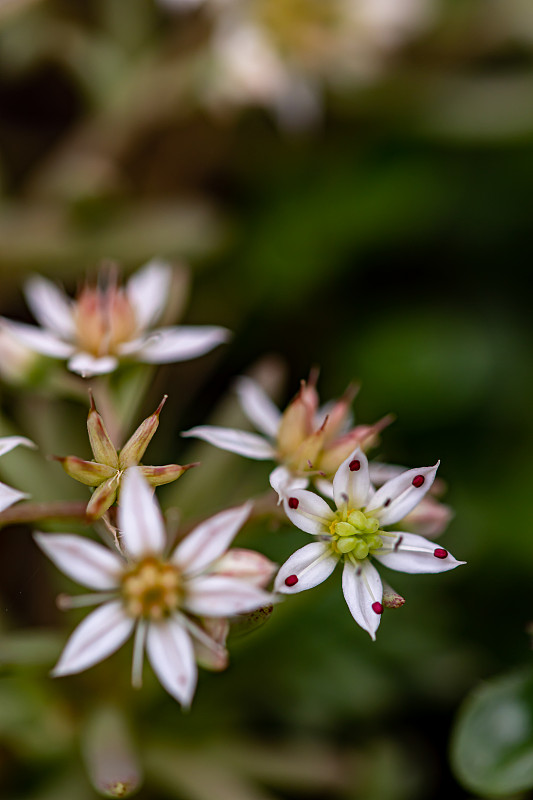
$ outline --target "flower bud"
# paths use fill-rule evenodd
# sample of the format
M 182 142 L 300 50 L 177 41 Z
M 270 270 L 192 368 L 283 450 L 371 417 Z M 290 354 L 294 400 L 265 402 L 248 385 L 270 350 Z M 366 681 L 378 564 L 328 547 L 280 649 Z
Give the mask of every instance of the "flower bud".
M 384 607 L 394 609 L 402 607 L 405 603 L 405 599 L 400 595 L 385 582 L 383 580 L 383 594 L 382 603 Z
M 310 410 L 312 405 L 304 383 L 299 392 L 289 405 L 282 415 L 277 435 L 277 442 L 280 453 L 284 455 L 290 455 L 294 453 L 308 436 L 312 430 L 314 414 Z
M 159 415 L 169 395 L 165 395 L 155 412 L 143 421 L 124 446 L 120 451 L 119 460 L 120 468 L 125 469 L 131 466 L 138 465 L 157 429 L 159 424 Z
M 74 456 L 62 457 L 54 456 L 53 459 L 61 463 L 65 471 L 69 476 L 82 483 L 89 486 L 98 486 L 104 481 L 112 477 L 117 472 L 114 468 L 107 465 L 94 462 L 89 462 Z
M 265 556 L 258 552 L 240 548 L 232 548 L 216 561 L 210 571 L 219 575 L 245 580 L 258 588 L 265 588 L 268 584 L 276 571 L 277 566 Z
M 88 720 L 82 733 L 82 747 L 84 759 L 91 782 L 98 793 L 108 797 L 128 797 L 138 789 L 142 781 L 141 769 L 132 745 L 130 734 L 125 721 L 117 708 L 110 707 L 98 708 Z
M 119 466 L 117 453 L 106 429 L 101 416 L 97 411 L 92 394 L 90 394 L 91 407 L 90 408 L 87 421 L 87 428 L 92 451 L 96 462 L 103 463 L 115 468 Z

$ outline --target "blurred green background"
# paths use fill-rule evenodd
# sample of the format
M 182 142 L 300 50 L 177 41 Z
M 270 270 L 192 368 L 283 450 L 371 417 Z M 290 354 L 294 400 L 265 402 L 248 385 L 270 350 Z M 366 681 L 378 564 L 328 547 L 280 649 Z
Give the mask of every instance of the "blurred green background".
M 231 381 L 266 355 L 277 358 L 286 375 L 277 397 L 283 407 L 314 363 L 321 366 L 319 389 L 324 400 L 339 396 L 351 379 L 363 384 L 355 405 L 357 421 L 372 422 L 391 410 L 398 416 L 374 455 L 410 467 L 440 460 L 455 517 L 441 542 L 468 566 L 437 576 L 390 575 L 390 581 L 408 600 L 403 610 L 386 612 L 375 643 L 354 623 L 345 606 L 337 574 L 319 588 L 280 605 L 264 627 L 233 642 L 230 668 L 221 675 L 202 674 L 191 712 L 185 715 L 145 669 L 146 686 L 140 694 L 129 688 L 129 647 L 81 676 L 53 681 L 47 675 L 79 613 L 56 611 L 55 592 L 77 590 L 37 553 L 27 529 L 17 525 L 0 532 L 0 797 L 39 800 L 96 797 L 90 781 L 106 753 L 131 736 L 146 780 L 138 796 L 150 800 L 428 800 L 490 793 L 491 784 L 455 777 L 449 763 L 450 731 L 463 698 L 483 681 L 521 666 L 530 677 L 531 566 L 533 559 L 531 466 L 533 372 L 530 279 L 533 171 L 533 13 L 528 0 L 450 0 L 439 5 L 431 25 L 383 55 L 373 79 L 332 82 L 318 77 L 320 112 L 309 124 L 288 128 L 264 102 L 214 109 L 202 101 L 203 80 L 209 82 L 209 44 L 213 26 L 208 2 L 184 12 L 147 0 L 7 0 L 0 4 L 0 261 L 2 314 L 29 321 L 20 288 L 32 271 L 62 280 L 71 292 L 102 258 L 117 259 L 129 273 L 154 255 L 190 264 L 194 280 L 185 322 L 226 325 L 236 334 L 230 345 L 194 362 L 161 368 L 135 423 L 168 391 L 170 398 L 150 453 L 154 462 L 202 460 L 202 467 L 160 493 L 164 507 L 177 504 L 190 519 L 264 492 L 269 467 L 179 439 L 179 431 L 206 421 L 241 425 Z M 36 439 L 43 452 L 9 454 L 0 466 L 3 479 L 41 499 L 84 498 L 84 490 L 43 459 L 43 453 L 89 455 L 81 403 L 7 385 L 2 390 L 3 433 L 19 430 Z M 257 523 L 238 539 L 281 562 L 306 539 L 299 531 Z M 509 799 L 533 784 L 531 777 L 491 788 Z M 532 753 L 532 705 L 520 746 Z

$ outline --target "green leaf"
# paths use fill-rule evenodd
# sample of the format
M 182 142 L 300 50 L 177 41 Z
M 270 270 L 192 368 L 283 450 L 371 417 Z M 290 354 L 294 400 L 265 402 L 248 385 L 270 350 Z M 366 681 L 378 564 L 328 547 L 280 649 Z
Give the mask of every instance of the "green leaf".
M 459 779 L 470 789 L 484 796 L 495 797 L 527 789 L 533 786 L 533 671 L 504 676 L 491 681 L 474 691 L 466 701 L 459 716 L 452 739 L 451 752 L 452 764 Z

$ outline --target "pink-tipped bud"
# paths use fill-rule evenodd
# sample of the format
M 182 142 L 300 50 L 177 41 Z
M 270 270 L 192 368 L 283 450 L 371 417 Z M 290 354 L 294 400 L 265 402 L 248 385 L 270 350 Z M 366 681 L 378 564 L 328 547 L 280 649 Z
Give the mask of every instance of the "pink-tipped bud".
M 312 433 L 315 410 L 315 404 L 313 398 L 314 390 L 303 383 L 301 389 L 283 413 L 278 430 L 278 447 L 281 454 L 290 457 L 295 453 L 304 441 Z
M 137 791 L 142 781 L 141 767 L 134 749 L 126 722 L 118 708 L 112 707 L 99 707 L 90 716 L 83 726 L 82 735 L 82 752 L 90 780 L 98 793 L 107 797 L 125 798 Z
M 427 494 L 421 501 L 402 521 L 402 530 L 411 531 L 423 536 L 432 538 L 438 536 L 444 531 L 453 515 L 452 509 L 447 505 L 442 503 Z
M 208 638 L 191 637 L 193 643 L 195 658 L 198 664 L 204 668 L 213 671 L 222 671 L 227 667 L 229 660 L 228 653 L 225 646 L 226 640 L 229 630 L 229 622 L 224 618 L 203 618 L 201 626 Z
M 385 582 L 383 585 L 383 594 L 382 603 L 384 607 L 391 609 L 396 609 L 402 607 L 405 603 L 405 599 L 387 584 Z
M 120 451 L 119 458 L 120 468 L 125 469 L 129 467 L 138 465 L 144 454 L 159 425 L 159 416 L 168 396 L 166 394 L 154 413 L 144 420 Z
M 232 548 L 216 561 L 210 571 L 216 574 L 243 580 L 258 588 L 265 588 L 270 582 L 276 570 L 277 566 L 265 556 L 257 552 L 240 548 Z
M 331 476 L 336 472 L 340 465 L 358 445 L 364 451 L 365 451 L 376 444 L 381 430 L 393 421 L 393 417 L 389 415 L 373 425 L 358 425 L 346 434 L 328 443 L 325 447 L 320 459 L 320 468 L 327 476 Z
M 334 404 L 329 413 L 329 418 L 327 432 L 327 438 L 330 442 L 341 433 L 345 425 L 353 401 L 360 387 L 350 384 L 341 398 Z

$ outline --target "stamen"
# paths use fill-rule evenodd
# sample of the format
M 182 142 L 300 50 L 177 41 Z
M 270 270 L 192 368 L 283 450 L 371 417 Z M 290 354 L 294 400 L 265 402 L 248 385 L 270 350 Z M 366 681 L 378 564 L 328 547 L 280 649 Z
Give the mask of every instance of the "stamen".
M 285 580 L 285 584 L 289 587 L 291 587 L 297 584 L 299 579 L 295 574 L 288 576 Z
M 381 615 L 383 612 L 383 605 L 379 602 L 375 602 L 371 605 L 372 609 L 376 614 Z
M 384 507 L 388 507 L 389 506 L 391 502 L 391 498 L 387 498 L 389 499 L 386 499 L 383 505 Z
M 356 459 L 353 459 L 349 464 L 349 468 L 351 472 L 357 471 L 360 469 L 361 465 L 360 461 Z
M 434 554 L 433 554 L 436 558 L 443 559 L 447 558 L 449 552 L 442 548 L 439 548 L 435 549 Z
M 422 475 L 418 475 L 414 477 L 412 481 L 412 485 L 417 488 L 419 488 L 424 484 L 425 480 L 424 476 Z
M 294 497 L 290 497 L 288 501 L 289 508 L 293 509 L 297 509 L 299 505 L 299 501 L 298 499 Z
M 397 552 L 403 540 L 403 536 L 399 536 L 393 547 L 393 552 Z

